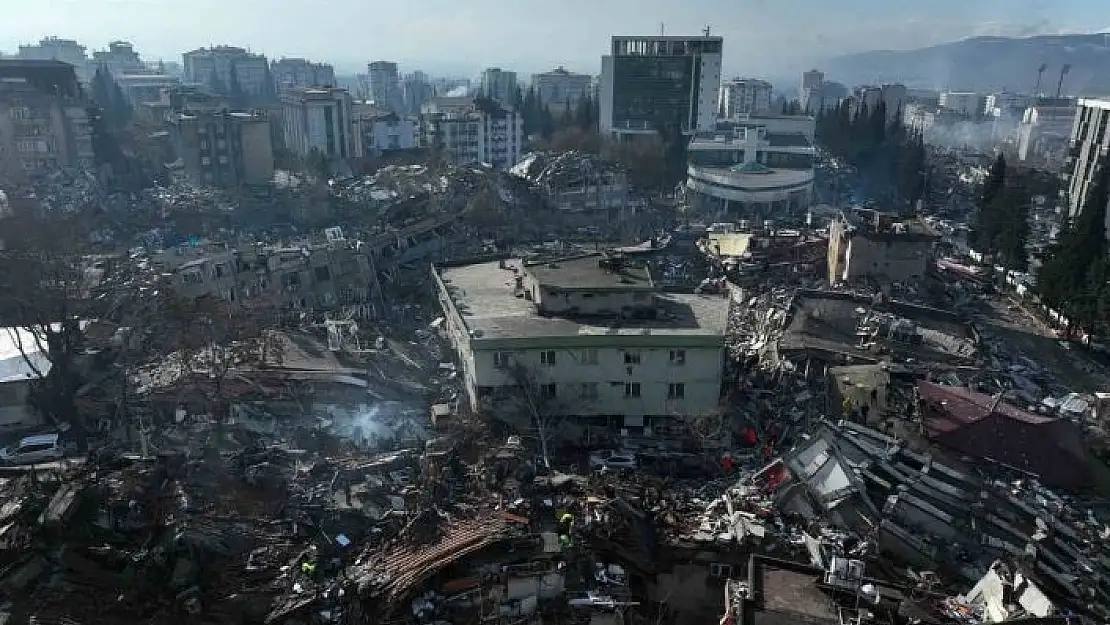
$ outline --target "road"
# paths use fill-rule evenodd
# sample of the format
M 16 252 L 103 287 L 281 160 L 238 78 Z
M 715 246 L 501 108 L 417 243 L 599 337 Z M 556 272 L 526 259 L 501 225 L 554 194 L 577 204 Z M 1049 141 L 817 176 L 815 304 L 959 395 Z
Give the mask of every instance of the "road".
M 1042 376 L 1069 391 L 1092 393 L 1110 389 L 1110 371 L 1094 360 L 1079 346 L 1069 344 L 1058 339 L 1051 329 L 1003 295 L 998 294 L 987 297 L 984 303 L 987 307 L 978 321 L 985 340 L 996 354 L 1000 352 L 1019 359 L 1019 364 L 1027 365 L 1030 360 L 1042 369 Z

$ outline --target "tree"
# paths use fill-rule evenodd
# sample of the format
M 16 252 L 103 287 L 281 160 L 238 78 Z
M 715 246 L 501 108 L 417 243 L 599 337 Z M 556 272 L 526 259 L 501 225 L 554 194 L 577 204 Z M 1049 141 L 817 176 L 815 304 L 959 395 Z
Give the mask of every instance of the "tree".
M 211 91 L 215 94 L 222 95 L 228 95 L 228 87 L 220 78 L 217 72 L 213 70 L 209 77 L 208 86 Z
M 548 105 L 544 105 L 540 114 L 539 121 L 539 132 L 544 139 L 550 139 L 555 131 L 555 122 L 549 106 Z
M 227 93 L 232 107 L 238 109 L 246 108 L 247 104 L 247 98 L 239 78 L 237 64 L 232 61 L 229 66 L 229 79 L 227 89 Z
M 998 210 L 1000 206 L 994 201 L 1001 195 L 1006 183 L 1006 173 L 1007 165 L 1003 154 L 999 153 L 988 173 L 976 205 L 976 213 L 973 219 L 969 240 L 973 248 L 986 253 L 992 246 L 999 233 L 1000 225 Z
M 36 215 L 24 212 L 7 220 L 4 227 L 18 233 L 0 259 L 0 282 L 6 286 L 0 314 L 4 326 L 14 326 L 23 330 L 17 346 L 35 378 L 32 388 L 31 403 L 46 418 L 57 425 L 69 424 L 78 436 L 87 430 L 86 415 L 77 409 L 77 394 L 96 367 L 90 367 L 86 331 L 91 321 L 119 319 L 123 311 L 139 306 L 143 299 L 137 281 L 114 281 L 105 279 L 105 268 L 114 264 L 111 258 L 90 256 L 88 233 L 94 228 L 85 213 Z
M 227 382 L 235 369 L 264 363 L 270 341 L 266 331 L 269 326 L 261 315 L 262 311 L 240 307 L 211 295 L 195 298 L 178 298 L 168 309 L 172 325 L 180 330 L 173 335 L 176 342 L 178 359 L 183 368 L 202 390 L 211 412 L 218 419 L 225 420 L 230 410 Z
M 1030 232 L 1029 215 L 1031 200 L 1028 190 L 1019 179 L 1009 184 L 993 200 L 990 212 L 998 218 L 997 232 L 990 248 L 1006 272 L 1012 270 L 1025 271 L 1028 267 L 1028 258 L 1027 245 Z
M 559 125 L 560 128 L 569 128 L 575 124 L 574 110 L 572 108 L 568 98 L 564 103 L 564 105 L 560 116 Z
M 1091 331 L 1106 324 L 1106 318 L 1100 315 L 1100 303 L 1108 300 L 1108 289 L 1103 279 L 1106 275 L 1107 252 L 1106 227 L 1107 203 L 1110 198 L 1110 157 L 1103 157 L 1081 209 L 1062 232 L 1056 244 L 1050 250 L 1038 275 L 1038 291 L 1046 304 L 1064 314 L 1072 325 Z
M 584 95 L 578 100 L 575 117 L 578 127 L 582 130 L 587 132 L 595 130 L 594 105 L 589 95 Z

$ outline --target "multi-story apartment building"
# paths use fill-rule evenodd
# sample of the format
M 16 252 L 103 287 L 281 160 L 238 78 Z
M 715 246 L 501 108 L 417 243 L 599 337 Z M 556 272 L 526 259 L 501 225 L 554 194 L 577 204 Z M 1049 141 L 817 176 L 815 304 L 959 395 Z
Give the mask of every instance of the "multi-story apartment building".
M 290 89 L 310 87 L 328 87 L 337 86 L 333 65 L 323 63 L 314 63 L 302 58 L 283 58 L 271 63 L 271 72 L 277 91 L 280 93 Z
M 402 97 L 397 63 L 390 61 L 375 61 L 368 64 L 368 89 L 370 98 L 378 108 L 396 112 L 402 112 Z
M 215 82 L 227 88 L 236 80 L 246 95 L 253 98 L 264 98 L 271 90 L 268 61 L 264 55 L 251 53 L 245 49 L 232 46 L 222 45 L 209 48 L 201 48 L 183 54 L 184 78 L 185 82 L 200 85 L 209 85 Z
M 86 47 L 73 40 L 54 37 L 45 37 L 37 45 L 19 45 L 18 58 L 28 60 L 49 60 L 60 61 L 73 66 L 77 78 L 81 83 L 86 84 L 91 80 L 92 73 L 86 53 Z
M 63 61 L 0 59 L 0 171 L 0 175 L 12 177 L 64 167 L 92 167 L 94 163 L 91 128 L 88 116 L 88 103 L 78 82 L 73 65 Z
M 1079 213 L 1083 208 L 1092 185 L 1106 156 L 1110 151 L 1110 98 L 1085 98 L 1079 100 L 1071 131 L 1067 171 L 1068 183 L 1069 214 L 1072 218 Z
M 1025 111 L 1019 126 L 1018 155 L 1020 161 L 1035 161 L 1050 169 L 1063 167 L 1070 138 L 1074 130 L 1074 125 L 1077 115 L 1077 100 L 1072 98 L 1038 98 Z
M 982 114 L 985 109 L 985 97 L 977 92 L 965 92 L 945 91 L 940 94 L 939 101 L 940 107 L 958 115 L 972 118 L 977 117 Z
M 435 97 L 435 90 L 426 74 L 420 70 L 404 76 L 401 81 L 402 99 L 402 109 L 399 113 L 405 116 L 415 116 L 419 115 L 424 104 Z
M 518 86 L 517 73 L 496 68 L 487 68 L 482 74 L 481 86 L 482 94 L 506 105 L 514 105 Z
M 808 90 L 819 88 L 825 81 L 825 77 L 824 73 L 816 69 L 812 69 L 803 73 L 800 92 L 804 94 Z
M 593 76 L 573 73 L 560 66 L 550 71 L 532 75 L 532 88 L 540 103 L 551 108 L 553 112 L 561 112 L 568 104 L 574 111 L 581 99 L 592 96 Z
M 114 78 L 132 106 L 138 107 L 144 104 L 159 102 L 163 92 L 174 89 L 180 85 L 180 81 L 177 77 L 163 74 L 120 74 Z
M 709 212 L 758 219 L 775 219 L 798 214 L 808 209 L 812 198 L 815 154 L 814 140 L 815 120 L 810 116 L 752 115 L 733 121 L 721 121 L 713 132 L 698 134 L 688 145 L 688 175 L 686 185 L 693 207 Z
M 659 123 L 676 124 L 685 135 L 712 129 L 717 116 L 717 99 L 720 86 L 723 39 L 718 36 L 688 37 L 646 36 L 642 37 L 613 37 L 609 54 L 602 57 L 599 127 L 602 134 L 618 138 L 630 135 L 650 135 L 656 133 Z
M 274 162 L 269 118 L 251 113 L 220 111 L 180 112 L 170 116 L 171 135 L 177 156 L 185 173 L 197 184 L 221 187 L 234 187 L 242 185 L 263 185 L 273 180 Z
M 297 154 L 305 156 L 315 153 L 330 158 L 344 159 L 359 156 L 362 152 L 361 141 L 354 129 L 352 110 L 353 101 L 346 89 L 333 87 L 329 88 L 303 88 L 290 90 L 281 95 L 282 113 L 282 125 L 285 147 Z
M 445 317 L 444 330 L 457 351 L 468 400 L 474 410 L 487 413 L 495 407 L 493 400 L 512 395 L 521 401 L 530 394 L 535 408 L 543 418 L 557 414 L 585 419 L 639 436 L 670 425 L 676 417 L 707 415 L 717 410 L 721 391 L 725 333 L 730 297 L 661 293 L 648 269 L 631 265 L 619 257 L 592 255 L 533 264 L 515 260 L 433 268 L 433 276 Z
M 368 257 L 349 241 L 343 240 L 328 243 L 299 246 L 243 246 L 237 249 L 213 249 L 201 247 L 181 247 L 162 253 L 153 259 L 155 267 L 170 275 L 172 289 L 186 297 L 212 296 L 242 305 L 260 301 L 267 305 L 286 306 L 302 310 L 331 310 L 346 306 L 358 309 L 366 306 L 369 300 L 370 285 L 373 278 Z
M 848 89 L 843 84 L 824 80 L 824 74 L 817 70 L 811 70 L 803 73 L 800 94 L 800 104 L 803 111 L 807 114 L 814 114 L 835 109 L 848 94 Z
M 442 149 L 449 160 L 458 163 L 487 163 L 499 169 L 507 169 L 520 160 L 524 141 L 522 116 L 515 110 L 489 98 L 455 97 L 434 98 L 425 106 L 422 115 L 422 131 L 424 144 L 433 149 Z
M 773 85 L 765 80 L 745 78 L 735 78 L 722 85 L 720 92 L 720 108 L 724 118 L 734 119 L 742 114 L 765 113 L 771 110 Z
M 105 67 L 114 78 L 126 74 L 140 74 L 149 73 L 139 55 L 134 49 L 131 43 L 124 41 L 114 41 L 109 43 L 109 50 L 97 51 L 93 53 L 93 63 L 95 67 Z
M 983 112 L 985 116 L 996 118 L 1019 117 L 1024 110 L 1032 101 L 1032 97 L 1021 94 L 1004 91 L 987 95 L 985 99 Z
M 907 97 L 907 88 L 900 84 L 887 84 L 880 86 L 857 86 L 851 93 L 851 109 L 853 115 L 858 115 L 864 106 L 871 112 L 875 111 L 881 101 L 885 108 L 888 123 L 900 118 L 901 112 Z
M 358 103 L 354 105 L 352 111 L 354 131 L 361 139 L 362 156 L 377 156 L 391 151 L 409 149 L 418 147 L 419 125 L 415 118 L 401 117 L 395 113 L 378 109 L 372 105 Z

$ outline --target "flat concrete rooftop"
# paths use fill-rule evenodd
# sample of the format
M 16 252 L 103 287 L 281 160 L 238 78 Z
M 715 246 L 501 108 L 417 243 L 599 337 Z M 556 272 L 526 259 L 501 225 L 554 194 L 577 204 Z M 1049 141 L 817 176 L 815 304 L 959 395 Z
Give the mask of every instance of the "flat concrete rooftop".
M 649 272 L 645 267 L 628 266 L 622 267 L 618 270 L 606 270 L 599 263 L 603 262 L 604 256 L 593 254 L 580 257 L 547 262 L 526 264 L 525 268 L 542 286 L 573 290 L 593 289 L 606 290 L 653 290 L 654 286 Z
M 723 338 L 727 323 L 729 300 L 727 296 L 661 293 L 656 295 L 656 303 L 661 315 L 657 319 L 625 320 L 594 318 L 569 319 L 538 314 L 532 302 L 514 294 L 514 279 L 517 274 L 493 262 L 451 267 L 437 267 L 436 271 L 447 288 L 452 303 L 475 339 L 499 339 L 545 337 L 620 336 L 718 336 Z M 507 265 L 520 267 L 520 261 L 510 261 Z

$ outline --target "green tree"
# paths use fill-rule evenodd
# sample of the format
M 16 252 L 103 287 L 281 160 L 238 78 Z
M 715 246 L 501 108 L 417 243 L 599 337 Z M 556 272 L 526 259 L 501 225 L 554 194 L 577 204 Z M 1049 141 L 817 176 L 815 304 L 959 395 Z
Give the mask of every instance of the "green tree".
M 585 95 L 579 99 L 576 109 L 576 123 L 581 130 L 589 132 L 595 128 L 594 105 L 589 95 Z
M 999 233 L 1000 223 L 1002 216 L 997 213 L 999 206 L 995 201 L 1001 194 L 1006 184 L 1007 165 L 1004 157 L 1000 152 L 988 173 L 976 204 L 976 212 L 973 218 L 971 230 L 969 234 L 969 241 L 973 248 L 979 251 L 988 253 Z
M 247 98 L 239 78 L 237 65 L 233 61 L 229 67 L 229 79 L 227 89 L 227 94 L 229 98 L 231 106 L 236 109 L 241 109 L 247 107 Z
M 569 128 L 575 124 L 574 111 L 571 106 L 569 99 L 565 100 L 559 122 L 559 128 Z
M 220 95 L 228 95 L 228 87 L 220 78 L 217 72 L 213 71 L 209 77 L 208 84 L 209 89 L 215 94 Z
M 1107 203 L 1110 198 L 1110 157 L 1104 157 L 1081 209 L 1062 232 L 1056 244 L 1050 249 L 1038 274 L 1038 291 L 1046 304 L 1064 314 L 1073 326 L 1078 326 L 1090 331 L 1099 326 L 1105 327 L 1106 319 L 1100 316 L 1100 302 L 1105 302 L 1108 297 L 1105 281 L 1107 256 L 1106 224 Z
M 555 130 L 555 121 L 549 106 L 544 105 L 540 112 L 538 122 L 538 131 L 545 140 L 550 140 Z

